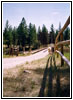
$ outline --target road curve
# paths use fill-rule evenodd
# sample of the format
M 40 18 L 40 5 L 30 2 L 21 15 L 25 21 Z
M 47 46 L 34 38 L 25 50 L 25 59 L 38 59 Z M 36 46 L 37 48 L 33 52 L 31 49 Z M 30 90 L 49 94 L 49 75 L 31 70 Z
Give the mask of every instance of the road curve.
M 23 64 L 28 61 L 29 62 L 40 59 L 48 55 L 48 50 L 46 49 L 44 50 L 43 50 L 39 52 L 29 56 L 23 57 L 25 56 L 20 57 L 10 58 L 3 58 L 3 69 L 11 68 L 16 66 L 17 65 Z

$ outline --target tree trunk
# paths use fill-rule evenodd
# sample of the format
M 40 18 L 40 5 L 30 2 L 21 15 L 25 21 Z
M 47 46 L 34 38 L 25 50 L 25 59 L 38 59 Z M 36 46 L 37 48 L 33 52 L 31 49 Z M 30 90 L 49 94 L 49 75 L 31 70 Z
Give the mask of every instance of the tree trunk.
M 25 47 L 23 47 L 23 52 L 25 52 Z

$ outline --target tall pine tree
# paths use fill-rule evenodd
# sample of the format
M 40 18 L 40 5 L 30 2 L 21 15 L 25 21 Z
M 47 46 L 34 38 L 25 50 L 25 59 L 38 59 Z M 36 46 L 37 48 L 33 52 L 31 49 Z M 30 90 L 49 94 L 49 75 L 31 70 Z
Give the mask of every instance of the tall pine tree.
M 67 28 L 64 32 L 64 40 L 69 40 L 70 38 L 70 28 L 68 26 Z
M 12 45 L 13 36 L 12 35 L 12 28 L 13 27 L 9 26 L 9 23 L 7 19 L 6 24 L 3 34 L 3 43 L 7 45 L 9 49 L 9 45 Z
M 23 17 L 21 22 L 19 26 L 18 27 L 17 31 L 18 35 L 18 44 L 22 46 L 23 48 L 24 51 L 24 47 L 26 46 L 27 41 L 27 37 L 28 33 L 26 21 L 24 18 L 25 17 Z
M 47 45 L 48 43 L 48 38 L 49 40 L 48 35 L 48 31 L 45 25 L 44 24 L 42 28 L 42 32 L 41 36 L 42 34 L 41 38 L 41 42 L 43 45 Z
M 55 34 L 54 29 L 54 25 L 52 23 L 51 27 L 50 36 L 50 43 L 55 43 Z
M 17 34 L 17 30 L 14 26 L 12 33 L 13 37 L 13 45 L 17 45 L 18 39 Z

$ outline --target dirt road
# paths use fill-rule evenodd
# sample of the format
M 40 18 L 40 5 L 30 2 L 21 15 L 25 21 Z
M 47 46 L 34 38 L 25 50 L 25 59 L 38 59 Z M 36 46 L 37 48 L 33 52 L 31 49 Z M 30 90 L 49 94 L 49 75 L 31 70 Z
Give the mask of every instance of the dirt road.
M 25 63 L 26 62 L 30 62 L 34 60 L 40 59 L 46 56 L 47 54 L 48 56 L 48 50 L 46 49 L 44 50 L 43 50 L 39 52 L 29 56 L 23 57 L 25 56 L 20 57 L 10 58 L 3 58 L 3 69 L 11 68 L 17 66 L 15 65 L 20 65 Z

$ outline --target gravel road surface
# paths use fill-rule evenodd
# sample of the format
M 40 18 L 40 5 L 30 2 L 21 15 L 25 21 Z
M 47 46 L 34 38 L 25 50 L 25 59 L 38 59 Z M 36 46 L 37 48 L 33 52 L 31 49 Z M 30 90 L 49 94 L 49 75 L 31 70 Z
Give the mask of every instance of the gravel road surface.
M 20 65 L 25 63 L 28 62 L 29 62 L 40 59 L 48 55 L 48 49 L 44 49 L 46 50 L 43 50 L 39 52 L 29 56 L 23 57 L 25 56 L 20 57 L 8 58 L 3 58 L 3 69 L 11 68 L 17 66 L 15 65 Z

